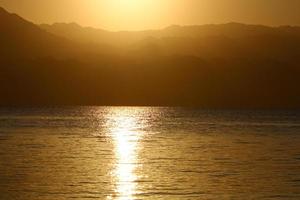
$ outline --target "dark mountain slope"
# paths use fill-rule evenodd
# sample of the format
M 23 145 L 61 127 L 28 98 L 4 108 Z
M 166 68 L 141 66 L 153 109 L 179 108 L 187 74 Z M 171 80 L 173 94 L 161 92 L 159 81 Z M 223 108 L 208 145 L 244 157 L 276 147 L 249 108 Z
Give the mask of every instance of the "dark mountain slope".
M 108 46 L 94 45 L 80 44 L 67 38 L 53 34 L 41 29 L 40 27 L 32 23 L 27 21 L 15 14 L 11 14 L 1 8 L 0 11 L 0 50 L 2 57 L 8 59 L 8 58 L 17 59 L 15 58 L 32 59 L 46 57 L 52 57 L 58 59 L 71 59 L 75 57 L 81 57 L 85 54 L 99 54 L 110 51 L 111 48 L 107 50 Z
M 65 39 L 46 32 L 35 25 L 29 22 L 14 14 L 11 14 L 0 8 L 0 41 L 1 45 L 0 48 L 1 54 L 7 57 L 16 58 L 16 57 L 25 58 L 31 58 L 47 56 L 54 56 L 56 57 L 69 55 L 71 52 L 75 52 L 76 46 L 71 42 Z

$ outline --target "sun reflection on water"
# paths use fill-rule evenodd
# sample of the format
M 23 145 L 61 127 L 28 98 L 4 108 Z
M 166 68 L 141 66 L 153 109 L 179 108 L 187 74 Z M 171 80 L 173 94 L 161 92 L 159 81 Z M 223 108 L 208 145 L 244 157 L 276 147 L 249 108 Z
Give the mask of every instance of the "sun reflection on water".
M 118 108 L 118 109 L 110 111 L 108 122 L 111 136 L 115 147 L 116 164 L 114 172 L 111 174 L 113 175 L 116 187 L 115 191 L 116 195 L 116 199 L 123 200 L 128 200 L 133 199 L 135 194 L 137 193 L 136 189 L 137 185 L 137 176 L 135 171 L 137 167 L 138 163 L 138 150 L 139 142 L 141 135 L 138 131 L 138 125 L 140 124 L 136 114 L 130 109 L 122 108 Z M 113 199 L 110 196 L 109 199 Z

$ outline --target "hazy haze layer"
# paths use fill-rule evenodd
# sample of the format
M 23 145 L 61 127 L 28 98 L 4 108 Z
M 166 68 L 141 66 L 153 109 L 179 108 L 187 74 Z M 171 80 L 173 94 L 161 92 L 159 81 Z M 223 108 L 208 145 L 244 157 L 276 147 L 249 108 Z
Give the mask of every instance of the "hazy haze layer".
M 281 25 L 300 25 L 300 12 L 299 14 L 300 1 L 296 0 L 263 0 L 265 1 L 257 0 L 161 0 L 66 0 L 53 0 L 49 1 L 31 0 L 1 0 L 0 5 L 12 12 L 17 13 L 27 19 L 36 23 L 72 22 L 76 22 L 84 26 L 89 26 L 111 30 L 134 30 L 153 29 L 165 27 L 173 24 L 184 25 L 217 23 L 238 22 L 252 24 L 261 24 L 274 26 Z

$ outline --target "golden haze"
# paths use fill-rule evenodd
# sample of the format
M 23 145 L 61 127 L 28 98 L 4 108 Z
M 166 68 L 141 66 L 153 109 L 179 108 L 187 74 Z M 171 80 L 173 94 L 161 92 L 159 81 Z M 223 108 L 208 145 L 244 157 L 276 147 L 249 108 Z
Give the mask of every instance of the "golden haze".
M 300 16 L 298 9 L 300 6 L 300 1 L 294 0 L 287 0 L 283 1 L 279 0 L 246 0 L 242 1 L 238 0 L 53 0 L 49 1 L 31 0 L 1 0 L 0 5 L 12 12 L 17 13 L 27 19 L 36 23 L 72 22 L 76 22 L 84 26 L 89 26 L 111 30 L 138 30 L 162 28 L 174 24 L 182 25 L 201 24 L 237 22 L 253 24 L 278 25 L 283 25 L 287 24 L 294 25 L 300 25 Z

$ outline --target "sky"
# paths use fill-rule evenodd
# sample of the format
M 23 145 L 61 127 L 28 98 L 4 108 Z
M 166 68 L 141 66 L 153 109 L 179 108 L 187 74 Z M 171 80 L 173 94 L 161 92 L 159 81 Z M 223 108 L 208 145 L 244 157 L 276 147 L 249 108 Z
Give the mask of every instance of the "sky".
M 51 24 L 57 22 L 67 22 L 65 23 L 75 22 L 83 26 L 88 26 L 115 31 L 122 30 L 133 30 L 156 29 L 163 28 L 172 25 L 189 25 L 216 24 L 232 22 L 237 22 L 251 24 L 260 24 L 273 26 L 284 25 L 300 25 L 300 0 L 0 0 L 0 6 L 5 8 L 10 12 L 16 13 L 28 20 L 38 24 L 44 23 Z

